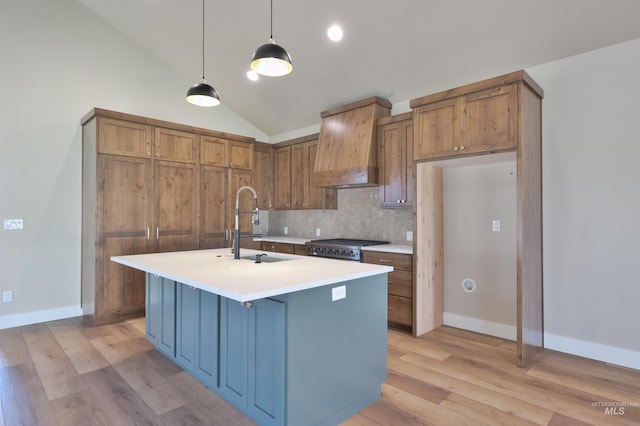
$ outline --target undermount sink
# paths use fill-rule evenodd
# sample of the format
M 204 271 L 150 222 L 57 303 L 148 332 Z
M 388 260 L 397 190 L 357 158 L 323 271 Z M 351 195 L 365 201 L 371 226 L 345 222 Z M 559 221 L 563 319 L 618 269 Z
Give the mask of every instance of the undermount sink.
M 260 258 L 261 258 L 260 262 L 256 262 L 256 255 L 248 255 L 246 256 L 241 256 L 240 259 L 245 260 L 250 260 L 257 263 L 273 263 L 283 261 L 288 261 L 293 259 L 286 258 L 276 257 L 269 255 L 261 255 Z

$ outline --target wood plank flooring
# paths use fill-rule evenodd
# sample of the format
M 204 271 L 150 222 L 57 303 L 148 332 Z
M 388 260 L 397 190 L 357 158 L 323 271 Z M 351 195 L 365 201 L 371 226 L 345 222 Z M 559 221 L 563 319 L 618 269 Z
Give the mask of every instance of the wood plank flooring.
M 343 426 L 396 425 L 640 425 L 640 371 L 620 367 L 547 350 L 538 355 L 528 369 L 515 367 L 515 343 L 504 340 L 448 327 L 442 327 L 417 339 L 394 330 L 388 333 L 388 380 L 383 386 L 380 400 L 344 422 Z M 0 426 L 30 425 L 251 425 L 255 424 L 155 350 L 144 336 L 144 318 L 100 326 L 86 326 L 79 317 L 66 320 L 0 330 Z

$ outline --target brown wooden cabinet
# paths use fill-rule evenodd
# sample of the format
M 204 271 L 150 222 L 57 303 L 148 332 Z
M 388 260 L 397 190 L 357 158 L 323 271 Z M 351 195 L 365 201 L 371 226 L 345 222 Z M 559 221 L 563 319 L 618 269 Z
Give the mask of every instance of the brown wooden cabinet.
M 286 146 L 284 147 L 276 148 L 274 152 L 274 167 L 275 181 L 274 204 L 276 210 L 287 210 L 291 208 L 291 146 Z
M 322 188 L 314 186 L 312 180 L 312 175 L 318 147 L 318 134 L 308 136 L 285 142 L 275 149 L 275 174 L 276 183 L 275 187 L 276 209 L 337 209 L 337 188 Z
M 239 186 L 252 184 L 253 148 L 252 139 L 141 117 L 99 109 L 94 109 L 82 119 L 83 130 L 82 243 L 82 308 L 84 314 L 101 323 L 143 314 L 145 302 L 145 278 L 143 273 L 110 261 L 111 256 L 157 252 L 189 250 L 230 245 L 230 231 L 233 226 L 235 194 Z M 246 191 L 241 198 L 241 211 L 253 210 L 254 200 Z M 241 231 L 251 233 L 251 215 L 245 214 L 241 216 Z
M 413 269 L 413 256 L 409 254 L 371 251 L 367 250 L 363 252 L 363 262 L 391 266 L 395 269 L 388 274 L 388 318 L 389 326 L 407 331 L 412 332 L 413 328 L 413 304 L 414 292 Z
M 274 151 L 272 146 L 267 144 L 257 143 L 254 147 L 254 164 L 253 175 L 254 187 L 258 196 L 258 202 L 260 210 L 272 210 L 274 207 Z
M 197 201 L 198 197 L 197 153 L 198 135 L 188 132 L 172 130 L 110 117 L 94 116 L 83 126 L 83 244 L 82 297 L 83 313 L 94 316 L 96 322 L 108 321 L 131 315 L 140 315 L 144 310 L 144 275 L 110 261 L 111 256 L 145 253 L 159 251 L 193 250 L 198 247 Z
M 442 164 L 428 160 L 502 152 L 507 152 L 516 160 L 517 180 L 517 275 L 516 284 L 517 335 L 516 350 L 518 366 L 525 367 L 542 347 L 544 331 L 543 321 L 542 216 L 542 132 L 541 127 L 543 90 L 525 71 L 511 73 L 412 100 L 409 105 L 414 109 L 414 153 L 417 160 L 426 160 L 416 163 L 416 207 L 414 219 L 414 253 L 420 261 L 416 263 L 415 319 L 414 334 L 421 335 L 443 324 L 444 290 Z
M 507 84 L 499 87 L 495 87 L 442 100 L 433 101 L 431 97 L 426 97 L 412 100 L 411 105 L 414 110 L 415 130 L 415 160 L 421 160 L 433 158 L 496 152 L 517 148 L 518 84 Z
M 235 227 L 235 202 L 237 191 L 242 186 L 252 185 L 252 172 L 248 170 L 217 167 L 201 165 L 200 180 L 201 184 L 200 193 L 201 204 L 200 209 L 200 249 L 231 247 L 233 238 L 233 231 Z M 244 190 L 240 195 L 239 209 L 241 213 L 239 217 L 239 228 L 242 233 L 252 233 L 251 215 L 247 213 L 253 210 L 256 205 L 250 192 Z M 240 247 L 249 248 L 253 247 L 251 239 L 241 238 Z
M 276 252 L 280 253 L 302 255 L 307 255 L 306 246 L 299 244 L 288 243 L 267 241 L 261 241 L 261 250 L 265 251 Z
M 378 150 L 380 194 L 381 206 L 385 208 L 412 207 L 413 203 L 415 183 L 413 151 L 413 117 L 411 112 L 389 117 L 385 117 L 378 119 L 377 135 L 378 139 Z

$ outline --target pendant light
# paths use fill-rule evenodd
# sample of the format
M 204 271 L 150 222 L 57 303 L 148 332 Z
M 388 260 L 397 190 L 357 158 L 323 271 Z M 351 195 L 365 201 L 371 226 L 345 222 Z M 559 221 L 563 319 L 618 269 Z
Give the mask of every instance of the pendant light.
M 202 80 L 190 87 L 185 98 L 188 102 L 198 106 L 209 107 L 220 105 L 220 99 L 216 90 L 206 82 L 204 75 L 205 75 L 204 56 L 205 26 L 205 0 L 203 0 L 202 3 Z
M 269 42 L 259 47 L 254 54 L 250 66 L 256 73 L 266 76 L 282 76 L 290 73 L 293 69 L 291 58 L 287 51 L 282 47 L 274 42 L 273 37 L 273 0 L 271 0 L 271 32 Z

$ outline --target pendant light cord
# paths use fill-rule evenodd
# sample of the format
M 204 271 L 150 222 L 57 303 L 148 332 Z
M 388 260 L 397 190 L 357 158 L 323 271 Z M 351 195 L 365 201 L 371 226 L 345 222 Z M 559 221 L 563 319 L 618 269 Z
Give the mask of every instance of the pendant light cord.
M 205 48 L 205 0 L 203 0 L 202 3 L 202 80 L 206 79 L 205 78 L 205 60 L 204 56 Z
M 270 12 L 270 39 L 273 40 L 273 0 L 271 0 L 270 7 L 271 11 Z

